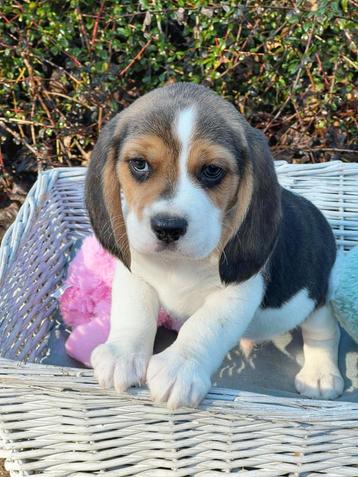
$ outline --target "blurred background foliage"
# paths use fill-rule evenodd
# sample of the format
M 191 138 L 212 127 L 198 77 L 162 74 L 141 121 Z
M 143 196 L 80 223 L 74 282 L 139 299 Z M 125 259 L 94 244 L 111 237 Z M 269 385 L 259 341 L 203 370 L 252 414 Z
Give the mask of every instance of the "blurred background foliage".
M 0 12 L 0 225 L 0 232 L 15 213 L 39 170 L 55 166 L 85 165 L 100 129 L 111 116 L 134 101 L 138 96 L 160 85 L 178 81 L 190 81 L 207 85 L 234 103 L 253 125 L 265 131 L 276 158 L 299 162 L 314 162 L 336 159 L 358 161 L 358 149 L 355 140 L 357 124 L 357 20 L 358 4 L 356 0 L 269 1 L 265 0 L 237 2 L 186 1 L 56 0 L 48 1 L 2 0 Z

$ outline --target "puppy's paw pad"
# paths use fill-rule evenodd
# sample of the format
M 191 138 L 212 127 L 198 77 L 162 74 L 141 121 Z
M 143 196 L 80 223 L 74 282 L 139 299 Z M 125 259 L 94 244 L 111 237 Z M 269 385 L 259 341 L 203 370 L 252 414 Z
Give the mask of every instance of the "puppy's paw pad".
M 184 358 L 177 352 L 169 348 L 162 353 L 152 356 L 148 366 L 147 375 L 147 381 L 152 397 L 155 402 L 167 402 L 168 409 L 176 409 L 180 407 L 197 407 L 210 388 L 211 384 L 210 377 L 207 373 L 195 360 L 188 358 Z
M 146 371 L 149 358 L 139 353 L 130 352 L 119 345 L 114 343 L 106 343 L 97 347 L 93 352 L 91 356 L 91 362 L 94 369 L 94 374 L 100 385 L 105 388 L 115 387 L 118 392 L 125 392 L 130 386 L 144 384 Z
M 326 370 L 318 370 L 310 369 L 304 367 L 296 376 L 295 381 L 296 390 L 301 394 L 307 397 L 317 399 L 335 399 L 343 393 L 344 387 L 344 381 L 338 369 Z

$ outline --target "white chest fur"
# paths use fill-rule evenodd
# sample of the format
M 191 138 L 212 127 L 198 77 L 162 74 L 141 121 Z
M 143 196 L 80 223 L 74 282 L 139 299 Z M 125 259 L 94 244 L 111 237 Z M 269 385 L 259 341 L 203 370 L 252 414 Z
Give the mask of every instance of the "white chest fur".
M 182 323 L 196 311 L 201 307 L 206 297 L 216 290 L 223 287 L 220 280 L 217 262 L 207 260 L 186 260 L 182 258 L 166 260 L 164 259 L 159 260 L 157 255 L 154 260 L 154 258 L 135 253 L 132 254 L 132 269 L 133 273 L 142 278 L 154 288 L 158 293 L 161 304 L 171 316 Z
M 201 307 L 208 296 L 224 286 L 221 282 L 218 270 L 218 263 L 213 260 L 186 260 L 182 258 L 168 260 L 164 259 L 158 260 L 158 255 L 154 257 L 139 254 L 132 251 L 132 272 L 143 279 L 155 289 L 159 297 L 161 304 L 170 315 L 178 328 Z M 288 301 L 279 308 L 270 308 L 264 309 L 258 308 L 249 326 L 245 332 L 244 337 L 257 342 L 269 340 L 294 328 L 304 321 L 314 308 L 314 302 L 309 297 L 306 289 L 302 289 Z

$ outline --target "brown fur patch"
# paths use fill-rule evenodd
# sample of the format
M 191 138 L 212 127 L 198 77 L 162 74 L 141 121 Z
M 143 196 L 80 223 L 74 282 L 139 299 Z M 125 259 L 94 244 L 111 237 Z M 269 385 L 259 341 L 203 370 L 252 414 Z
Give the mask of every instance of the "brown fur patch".
M 216 207 L 221 209 L 225 213 L 237 190 L 238 184 L 237 165 L 234 157 L 229 150 L 222 146 L 204 139 L 197 139 L 192 145 L 189 156 L 188 165 L 189 172 L 194 176 L 200 171 L 203 166 L 213 164 L 221 167 L 227 171 L 227 174 L 219 185 L 211 189 L 207 189 L 207 193 Z
M 134 211 L 140 219 L 142 216 L 143 208 L 157 199 L 163 194 L 174 189 L 177 180 L 178 172 L 178 154 L 179 146 L 175 143 L 174 138 L 170 145 L 163 141 L 160 137 L 152 135 L 145 135 L 135 138 L 129 138 L 124 145 L 121 153 L 121 157 L 117 167 L 118 174 L 126 200 L 130 209 Z M 135 179 L 129 169 L 128 161 L 135 158 L 141 158 L 147 161 L 151 165 L 152 170 L 151 174 L 147 180 L 141 183 Z
M 104 234 L 109 233 L 113 233 L 119 249 L 121 250 L 124 264 L 129 268 L 130 266 L 130 251 L 122 209 L 120 197 L 120 184 L 116 173 L 114 159 L 113 157 L 109 157 L 103 168 L 102 181 L 105 206 L 109 214 L 112 230 L 104 231 Z
M 250 204 L 253 190 L 253 180 L 252 169 L 248 164 L 245 169 L 243 175 L 239 177 L 237 161 L 233 154 L 223 146 L 204 139 L 198 139 L 193 144 L 190 151 L 188 166 L 190 172 L 194 177 L 204 165 L 214 164 L 223 168 L 228 172 L 220 184 L 212 189 L 208 189 L 207 193 L 215 206 L 223 211 L 223 231 L 218 251 L 222 251 L 228 241 L 238 230 L 244 219 Z
M 229 209 L 223 223 L 223 232 L 221 240 L 220 248 L 223 249 L 228 241 L 232 238 L 239 229 L 245 218 L 250 205 L 253 193 L 253 181 L 254 181 L 251 163 L 247 163 L 243 173 L 239 180 L 239 183 L 237 193 L 233 203 Z

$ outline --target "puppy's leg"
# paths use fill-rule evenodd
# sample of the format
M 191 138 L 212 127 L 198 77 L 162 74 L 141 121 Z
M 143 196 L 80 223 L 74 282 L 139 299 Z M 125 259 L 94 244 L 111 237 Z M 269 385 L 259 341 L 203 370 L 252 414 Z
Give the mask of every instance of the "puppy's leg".
M 147 370 L 147 380 L 153 399 L 158 402 L 167 402 L 169 408 L 175 409 L 181 406 L 197 406 L 208 391 L 211 384 L 210 377 L 215 372 L 222 362 L 227 352 L 238 342 L 262 301 L 264 290 L 262 275 L 256 275 L 245 282 L 220 289 L 208 296 L 202 307 L 195 312 L 184 324 L 180 330 L 176 341 L 162 353 L 152 356 Z
M 342 394 L 344 387 L 344 382 L 338 367 L 338 350 L 340 335 L 340 331 L 337 323 L 332 313 L 330 305 L 325 305 L 312 313 L 301 325 L 304 343 L 304 365 L 301 371 L 296 376 L 295 383 L 297 391 L 306 396 L 312 398 L 333 399 Z
M 123 392 L 130 386 L 140 384 L 144 382 L 149 359 L 152 354 L 155 335 L 157 328 L 157 319 L 159 308 L 159 301 L 156 292 L 145 282 L 131 273 L 122 263 L 118 261 L 116 267 L 112 290 L 111 324 L 109 337 L 106 343 L 99 346 L 92 352 L 91 361 L 95 375 L 101 386 L 106 387 L 114 386 L 118 392 Z

